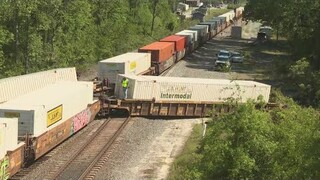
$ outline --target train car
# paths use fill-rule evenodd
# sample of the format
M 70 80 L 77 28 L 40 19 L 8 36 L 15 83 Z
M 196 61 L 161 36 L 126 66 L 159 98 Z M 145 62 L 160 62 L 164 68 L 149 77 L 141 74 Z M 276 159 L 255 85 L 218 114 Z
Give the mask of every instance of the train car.
M 209 39 L 211 39 L 215 36 L 217 32 L 216 31 L 216 22 L 204 21 L 206 22 L 202 22 L 198 24 L 201 25 L 206 25 L 208 26 L 209 34 Z
M 72 68 L 62 68 L 45 71 L 18 76 L 1 79 L 0 80 L 0 103 L 2 103 L 16 97 L 42 88 L 60 81 L 77 81 L 76 69 L 74 67 Z
M 175 50 L 174 43 L 170 42 L 155 42 L 138 49 L 138 52 L 151 53 L 151 56 L 152 66 L 156 67 L 155 68 L 155 74 L 158 75 L 159 75 L 163 72 L 169 68 L 174 64 L 175 60 Z
M 236 12 L 235 16 L 237 20 L 241 19 L 243 14 L 244 8 L 245 7 L 238 7 L 237 9 L 236 7 Z
M 199 47 L 199 44 L 198 31 L 194 30 L 184 30 L 180 32 L 185 33 L 191 33 L 193 36 L 193 46 L 191 50 L 190 51 L 192 52 Z
M 215 17 L 211 20 L 216 20 L 221 22 L 219 23 L 221 28 L 220 31 L 224 30 L 227 26 L 226 21 L 226 17 Z
M 186 48 L 185 47 L 186 54 L 189 54 L 193 52 L 194 48 L 194 37 L 193 33 L 180 31 L 181 32 L 179 32 L 174 35 L 185 37 L 185 46 Z
M 189 30 L 197 31 L 198 35 L 198 46 L 200 46 L 206 42 L 207 40 L 207 26 L 199 26 L 195 25 L 197 26 L 193 26 L 188 29 Z
M 160 42 L 170 42 L 174 43 L 175 47 L 176 57 L 175 56 L 176 61 L 175 62 L 179 61 L 180 60 L 185 56 L 186 50 L 186 37 L 179 36 L 175 35 L 170 35 L 172 36 L 168 36 L 160 40 Z
M 0 124 L 7 123 L 8 119 L 12 122 L 17 121 L 12 126 L 12 130 L 4 135 L 6 139 L 10 139 L 10 144 L 3 141 L 5 145 L 0 147 L 6 147 L 0 150 L 0 161 L 5 169 L 3 170 L 6 177 L 9 177 L 16 173 L 20 168 L 34 161 L 50 150 L 81 129 L 94 119 L 96 115 L 100 110 L 100 101 L 93 101 L 93 82 L 63 81 L 57 81 L 55 83 L 25 94 L 12 98 L 0 104 Z M 18 86 L 22 89 L 25 89 L 25 84 Z M 0 140 L 4 133 L 0 134 Z M 19 80 L 19 77 L 14 78 Z M 8 82 L 10 80 L 3 80 Z M 46 82 L 45 78 L 43 81 Z
M 117 74 L 127 74 L 144 75 L 148 74 L 150 75 L 154 74 L 153 70 L 151 68 L 151 54 L 149 53 L 126 53 L 121 55 L 120 55 L 103 60 L 99 61 L 98 64 L 98 79 L 104 82 L 104 85 L 111 88 L 112 89 L 114 88 L 114 84 L 116 80 Z M 97 87 L 94 88 L 97 89 Z
M 119 75 L 115 93 L 116 97 L 122 97 L 121 83 L 120 82 L 123 77 L 127 78 L 131 87 L 128 92 L 128 99 L 147 100 L 164 101 L 187 102 L 185 101 L 194 102 L 208 102 L 221 103 L 226 101 L 231 98 L 237 99 L 239 103 L 246 103 L 249 99 L 258 100 L 261 95 L 265 103 L 269 101 L 271 86 L 269 85 L 253 81 L 249 81 L 237 80 L 233 81 L 224 79 L 213 79 L 191 78 L 172 77 L 152 76 Z

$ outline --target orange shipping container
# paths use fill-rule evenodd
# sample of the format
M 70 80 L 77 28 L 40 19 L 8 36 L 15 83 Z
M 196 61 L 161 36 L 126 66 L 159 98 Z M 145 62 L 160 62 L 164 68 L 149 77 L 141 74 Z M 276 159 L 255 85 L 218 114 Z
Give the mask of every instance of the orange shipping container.
M 182 51 L 185 47 L 185 45 L 186 37 L 176 35 L 173 35 L 166 37 L 160 40 L 162 42 L 174 42 L 175 44 L 175 49 L 178 53 L 178 51 Z
M 139 49 L 138 52 L 144 52 L 151 53 L 151 58 L 152 62 L 162 62 L 166 61 L 171 58 L 174 54 L 174 43 L 168 42 L 155 42 L 151 44 L 150 44 Z

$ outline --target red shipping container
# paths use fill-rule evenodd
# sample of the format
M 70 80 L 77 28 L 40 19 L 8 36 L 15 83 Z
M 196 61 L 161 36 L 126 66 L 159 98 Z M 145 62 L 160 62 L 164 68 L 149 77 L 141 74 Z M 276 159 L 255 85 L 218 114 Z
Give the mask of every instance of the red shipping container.
M 186 37 L 177 35 L 173 35 L 166 37 L 160 40 L 162 42 L 174 42 L 175 44 L 175 49 L 177 52 L 183 50 L 185 47 Z
M 152 62 L 163 62 L 169 60 L 174 54 L 174 43 L 168 42 L 155 42 L 151 44 L 150 44 L 139 49 L 138 52 L 144 52 L 151 53 L 151 58 Z

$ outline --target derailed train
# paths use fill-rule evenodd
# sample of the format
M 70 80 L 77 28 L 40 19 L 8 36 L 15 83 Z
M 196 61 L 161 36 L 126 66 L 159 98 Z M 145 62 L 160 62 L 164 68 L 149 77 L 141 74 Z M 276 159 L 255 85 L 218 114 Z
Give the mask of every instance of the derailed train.
M 131 94 L 133 99 L 124 101 L 117 99 L 108 100 L 102 99 L 94 100 L 93 95 L 94 83 L 77 81 L 75 68 L 63 68 L 0 80 L 0 162 L 1 166 L 0 179 L 7 179 L 16 173 L 23 167 L 36 160 L 87 125 L 98 113 L 107 114 L 113 109 L 124 109 L 130 112 L 130 115 L 145 116 L 204 116 L 206 112 L 215 107 L 222 111 L 226 108 L 220 102 L 215 105 L 210 102 L 205 102 L 199 96 L 196 102 L 191 102 L 192 91 L 180 83 L 177 87 L 161 86 L 163 92 L 154 92 L 155 88 L 149 92 L 155 93 L 148 96 L 141 96 L 137 94 Z M 98 77 L 105 82 L 106 88 L 114 88 L 118 74 L 127 74 L 133 83 L 139 84 L 140 80 L 134 75 L 159 75 L 180 60 L 187 54 L 189 54 L 230 25 L 232 21 L 240 19 L 243 11 L 242 7 L 213 19 L 172 35 L 140 48 L 137 53 L 128 53 L 99 62 Z M 257 83 L 254 85 L 262 88 L 257 93 L 264 91 L 268 99 L 270 88 Z M 157 102 L 151 97 L 158 95 L 161 101 Z M 146 84 L 156 81 L 151 77 L 147 80 Z M 138 91 L 144 85 L 136 87 Z M 184 94 L 179 93 L 186 89 Z M 157 79 L 161 84 L 162 80 Z

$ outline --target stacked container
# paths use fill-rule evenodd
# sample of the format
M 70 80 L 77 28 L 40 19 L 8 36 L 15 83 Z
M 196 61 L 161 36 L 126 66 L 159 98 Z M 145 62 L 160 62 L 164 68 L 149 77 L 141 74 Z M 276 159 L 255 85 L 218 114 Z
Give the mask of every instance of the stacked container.
M 200 25 L 207 25 L 209 28 L 209 39 L 211 39 L 215 36 L 217 32 L 216 31 L 216 22 L 208 21 L 204 22 L 201 22 Z
M 195 25 L 197 26 L 190 27 L 189 30 L 193 30 L 198 32 L 198 35 L 199 45 L 201 45 L 207 41 L 208 37 L 207 38 L 208 27 L 203 25 Z
M 176 62 L 182 59 L 185 55 L 186 49 L 185 50 L 186 46 L 186 37 L 174 35 L 173 35 L 166 37 L 160 40 L 160 42 L 170 42 L 174 43 L 175 47 L 176 57 L 175 56 Z
M 116 86 L 115 95 L 118 97 L 123 97 L 120 82 L 123 77 L 125 77 L 129 80 L 130 88 L 128 94 L 128 99 L 147 100 L 155 99 L 157 101 L 173 101 L 206 102 L 224 102 L 230 98 L 234 98 L 238 100 L 238 102 L 245 102 L 249 99 L 257 100 L 260 95 L 262 95 L 264 101 L 268 102 L 271 87 L 272 86 L 252 81 L 234 81 L 219 79 L 210 79 L 190 78 L 170 77 L 148 76 L 137 76 L 119 75 L 118 80 L 120 85 Z
M 151 54 L 149 53 L 128 53 L 124 54 L 107 59 L 103 60 L 98 63 L 98 76 L 101 80 L 104 79 L 108 80 L 109 84 L 113 84 L 116 82 L 117 74 L 133 74 L 138 75 L 143 74 L 147 72 L 151 66 Z
M 0 117 L 14 117 L 18 118 L 18 135 L 23 136 L 28 133 L 34 136 L 38 136 L 47 131 L 57 126 L 87 108 L 87 106 L 93 102 L 93 86 L 92 82 L 58 82 L 58 83 L 19 97 L 2 104 L 0 104 Z
M 215 23 L 215 27 L 216 33 L 217 35 L 220 31 L 221 32 L 222 29 L 221 24 L 222 26 L 221 21 L 220 19 L 212 19 L 207 22 L 211 22 Z
M 153 66 L 154 66 L 156 70 L 156 74 L 159 75 L 174 64 L 175 51 L 174 50 L 174 43 L 168 42 L 155 42 L 151 44 L 150 44 L 139 49 L 138 52 L 152 53 L 151 54 L 152 67 Z
M 191 53 L 192 52 L 197 48 L 199 44 L 198 37 L 198 32 L 195 30 L 184 30 L 178 33 L 186 33 L 190 34 L 191 33 L 193 37 L 193 43 L 191 48 L 190 49 Z
M 242 16 L 244 9 L 244 7 L 238 7 L 236 10 L 236 15 L 235 13 L 236 19 L 240 19 Z
M 11 99 L 31 92 L 53 84 L 60 81 L 77 81 L 76 71 L 75 68 L 63 68 L 59 69 L 55 69 L 36 73 L 13 77 L 2 79 L 0 79 L 0 103 L 6 102 L 7 101 Z
M 7 152 L 8 151 L 12 151 L 18 148 L 18 119 L 16 118 L 0 118 L 0 160 L 4 157 Z
M 175 35 L 181 36 L 186 38 L 185 43 L 186 54 L 187 53 L 191 53 L 193 50 L 193 45 L 194 41 L 193 37 L 193 33 L 190 33 L 181 31 L 181 32 L 176 33 Z
M 215 17 L 211 20 L 219 21 L 221 23 L 219 23 L 221 28 L 220 31 L 224 30 L 226 27 L 226 17 L 218 16 L 219 17 Z

